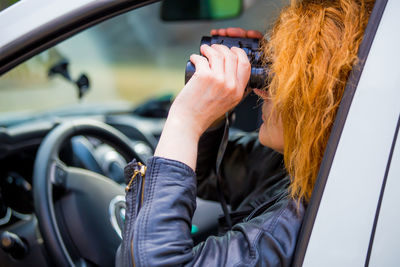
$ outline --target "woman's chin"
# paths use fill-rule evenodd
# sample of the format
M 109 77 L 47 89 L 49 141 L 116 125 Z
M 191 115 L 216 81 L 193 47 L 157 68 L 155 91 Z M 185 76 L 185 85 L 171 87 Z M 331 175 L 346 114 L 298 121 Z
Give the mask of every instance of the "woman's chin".
M 273 129 L 268 129 L 264 121 L 260 127 L 258 134 L 259 140 L 261 144 L 274 150 L 282 154 L 283 154 L 283 136 L 275 135 L 273 133 Z
M 266 134 L 265 123 L 263 122 L 260 127 L 259 130 L 258 135 L 260 143 L 265 146 L 268 146 L 268 141 L 267 143 L 268 139 L 267 141 L 268 138 Z

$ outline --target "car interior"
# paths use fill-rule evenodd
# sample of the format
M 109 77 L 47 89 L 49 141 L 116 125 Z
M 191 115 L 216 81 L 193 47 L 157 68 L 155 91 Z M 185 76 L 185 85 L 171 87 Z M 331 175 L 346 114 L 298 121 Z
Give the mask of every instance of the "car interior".
M 133 157 L 144 163 L 153 154 L 170 106 L 174 97 L 184 85 L 184 73 L 186 64 L 191 54 L 198 53 L 201 37 L 210 35 L 211 28 L 241 27 L 265 32 L 271 25 L 286 1 L 245 0 L 226 4 L 221 11 L 206 12 L 188 1 L 177 9 L 175 0 L 149 4 L 112 18 L 80 32 L 33 56 L 0 76 L 0 237 L 1 241 L 0 266 L 51 266 L 50 255 L 69 256 L 74 263 L 89 266 L 108 266 L 113 265 L 116 250 L 119 244 L 125 213 L 124 198 L 124 167 Z M 192 227 L 193 241 L 197 243 L 216 233 L 218 218 L 222 213 L 220 203 L 198 199 Z M 255 132 L 260 124 L 260 102 L 257 96 L 249 95 L 235 109 L 235 117 L 231 131 Z M 334 145 L 326 153 L 313 197 L 305 218 L 311 222 L 303 225 L 299 245 L 302 250 L 306 249 L 308 238 L 316 213 L 334 151 Z M 351 101 L 349 89 L 339 111 L 330 142 L 337 143 Z M 359 50 L 367 56 L 373 37 L 373 29 L 370 25 L 366 32 L 367 40 Z M 351 77 L 354 81 L 358 80 L 360 73 L 354 72 Z M 301 260 L 304 254 L 296 254 L 297 259 Z M 2 240 L 10 240 L 11 244 L 6 244 Z M 103 197 L 96 198 L 95 191 Z

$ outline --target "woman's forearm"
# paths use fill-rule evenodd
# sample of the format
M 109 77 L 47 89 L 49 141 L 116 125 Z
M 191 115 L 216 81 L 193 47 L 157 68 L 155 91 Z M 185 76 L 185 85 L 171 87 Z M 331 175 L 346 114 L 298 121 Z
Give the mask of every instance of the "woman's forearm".
M 171 159 L 182 162 L 192 168 L 194 171 L 196 167 L 197 153 L 198 143 L 201 133 L 195 128 L 197 127 L 191 125 L 191 122 L 185 122 L 181 119 L 174 116 L 169 116 L 166 122 L 161 136 L 154 155 L 160 157 Z

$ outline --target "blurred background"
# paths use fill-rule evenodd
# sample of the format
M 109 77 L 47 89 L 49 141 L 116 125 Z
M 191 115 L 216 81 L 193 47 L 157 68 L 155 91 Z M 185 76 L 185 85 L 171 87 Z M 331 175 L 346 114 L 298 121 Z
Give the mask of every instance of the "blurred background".
M 184 86 L 184 72 L 187 60 L 192 53 L 199 53 L 199 45 L 202 36 L 209 35 L 210 30 L 214 28 L 237 27 L 257 30 L 264 32 L 270 27 L 281 7 L 286 1 L 245 0 L 243 14 L 238 18 L 219 21 L 187 21 L 170 22 L 162 21 L 160 17 L 160 2 L 130 12 L 112 19 L 86 30 L 39 54 L 0 77 L 0 114 L 34 112 L 89 103 L 95 103 L 105 105 L 130 105 L 134 106 L 148 99 L 173 96 Z M 49 77 L 48 70 L 62 59 L 66 59 L 69 63 L 69 71 L 72 79 L 76 79 L 83 73 L 90 79 L 90 90 L 81 100 L 77 96 L 76 86 L 57 75 Z M 6 6 L 3 1 L 2 7 Z M 14 1 L 5 1 L 10 3 Z

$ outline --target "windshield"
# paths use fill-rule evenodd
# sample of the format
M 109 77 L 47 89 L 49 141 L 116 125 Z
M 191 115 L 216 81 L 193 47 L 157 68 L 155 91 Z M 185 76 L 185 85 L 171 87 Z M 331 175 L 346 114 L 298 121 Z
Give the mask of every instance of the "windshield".
M 160 3 L 156 3 L 106 21 L 74 36 L 55 46 L 39 54 L 0 77 L 0 115 L 20 113 L 34 113 L 75 106 L 81 107 L 91 105 L 111 106 L 120 108 L 124 106 L 134 106 L 148 99 L 175 95 L 184 85 L 184 72 L 187 60 L 192 53 L 198 53 L 200 40 L 203 35 L 208 35 L 211 28 L 239 27 L 264 31 L 270 24 L 279 9 L 278 1 L 261 1 L 245 1 L 245 9 L 241 17 L 231 20 L 208 22 L 163 22 L 160 18 Z M 84 85 L 82 91 L 83 96 L 79 99 L 78 81 L 83 76 L 87 77 L 89 82 L 89 88 L 86 92 Z M 63 63 L 67 65 L 68 75 L 64 77 L 58 73 L 51 75 L 51 70 Z

